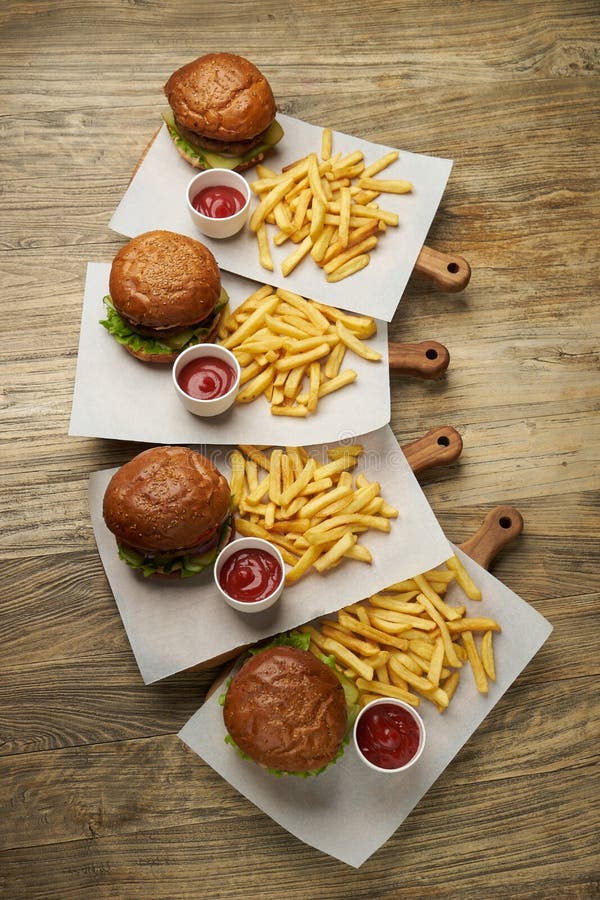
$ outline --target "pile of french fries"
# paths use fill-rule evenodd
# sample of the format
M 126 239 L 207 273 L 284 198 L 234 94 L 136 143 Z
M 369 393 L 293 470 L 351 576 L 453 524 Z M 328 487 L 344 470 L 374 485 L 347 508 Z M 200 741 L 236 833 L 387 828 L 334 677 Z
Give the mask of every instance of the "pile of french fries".
M 456 581 L 469 600 L 481 600 L 481 593 L 456 555 L 446 561 L 446 567 L 432 570 L 408 580 L 394 584 L 363 602 L 345 607 L 334 618 L 303 626 L 299 630 L 311 636 L 310 650 L 318 657 L 333 655 L 338 668 L 356 684 L 361 706 L 383 695 L 399 699 L 417 707 L 423 698 L 433 703 L 441 713 L 447 709 L 458 685 L 462 666 L 468 661 L 478 692 L 488 693 L 488 681 L 496 678 L 492 635 L 501 628 L 492 618 L 467 616 L 466 606 L 451 606 L 443 599 L 449 584 Z M 474 634 L 482 634 L 478 648 Z
M 315 152 L 288 166 L 278 173 L 263 165 L 257 167 L 258 178 L 250 184 L 251 190 L 261 198 L 250 219 L 250 228 L 257 236 L 260 263 L 268 272 L 274 269 L 266 224 L 273 224 L 277 230 L 272 239 L 275 246 L 281 246 L 288 242 L 297 245 L 281 263 L 281 273 L 287 277 L 308 255 L 325 273 L 327 282 L 338 282 L 369 265 L 371 251 L 376 247 L 380 236 L 389 226 L 396 227 L 399 222 L 398 214 L 383 209 L 375 202 L 380 193 L 406 194 L 412 191 L 412 183 L 397 179 L 381 179 L 374 177 L 398 158 L 398 151 L 392 151 L 366 166 L 362 151 L 332 155 L 332 131 L 326 127 L 322 134 L 320 156 Z
M 381 360 L 381 354 L 364 342 L 376 333 L 376 323 L 372 317 L 345 313 L 333 307 L 311 301 L 289 291 L 265 285 L 246 298 L 239 307 L 222 322 L 218 335 L 221 344 L 233 352 L 241 366 L 241 386 L 235 402 L 248 403 L 263 395 L 268 399 L 272 415 L 304 417 L 316 411 L 319 400 L 356 380 L 357 372 L 351 368 L 340 371 L 347 350 L 366 360 L 376 362 Z
M 372 556 L 367 547 L 358 543 L 358 536 L 371 529 L 390 533 L 392 520 L 398 516 L 398 510 L 387 503 L 380 493 L 381 486 L 377 481 L 371 482 L 360 472 L 354 476 L 352 472 L 363 450 L 360 445 L 332 448 L 328 452 L 329 462 L 321 463 L 300 447 L 274 448 L 268 452 L 256 446 L 242 445 L 231 454 L 231 491 L 236 512 L 235 527 L 238 535 L 264 538 L 276 545 L 289 568 L 286 574 L 286 585 L 294 584 L 311 569 L 323 574 L 347 558 L 371 564 Z

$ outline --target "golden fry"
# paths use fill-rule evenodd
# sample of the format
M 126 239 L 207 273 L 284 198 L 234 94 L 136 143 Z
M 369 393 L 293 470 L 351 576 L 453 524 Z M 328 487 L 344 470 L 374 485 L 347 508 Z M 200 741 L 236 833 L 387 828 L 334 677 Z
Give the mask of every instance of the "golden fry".
M 431 655 L 429 667 L 427 671 L 427 679 L 436 687 L 439 685 L 441 676 L 444 657 L 444 646 L 441 638 L 437 638 L 436 641 L 434 650 Z
M 231 472 L 230 489 L 234 504 L 238 504 L 243 495 L 245 472 L 245 459 L 239 451 L 234 450 L 230 457 Z
M 367 177 L 371 177 L 377 174 L 389 165 L 398 159 L 399 155 L 399 151 L 390 151 L 390 152 L 381 157 L 369 165 L 366 166 L 363 173 L 363 178 Z
M 399 218 L 396 213 L 366 205 L 383 193 L 400 195 L 413 189 L 408 181 L 374 177 L 399 157 L 397 151 L 392 151 L 366 165 L 361 151 L 353 151 L 342 157 L 340 153 L 332 157 L 332 133 L 330 127 L 322 130 L 319 153 L 311 152 L 301 159 L 288 165 L 278 174 L 264 166 L 257 170 L 259 177 L 250 183 L 251 189 L 260 199 L 250 219 L 250 229 L 260 237 L 259 258 L 261 265 L 269 271 L 273 271 L 273 262 L 267 242 L 265 227 L 273 225 L 278 229 L 272 240 L 276 247 L 290 240 L 298 244 L 298 250 L 285 258 L 281 265 L 282 275 L 288 276 L 309 252 L 318 265 L 334 265 L 325 275 L 328 282 L 340 281 L 368 265 L 370 260 L 369 253 L 358 249 L 350 258 L 333 260 L 360 241 L 352 236 L 352 229 L 360 228 L 365 218 L 374 220 L 374 228 L 368 233 L 381 232 L 388 226 L 398 226 Z M 324 257 L 333 241 L 335 252 Z
M 312 244 L 310 235 L 307 235 L 295 251 L 285 258 L 281 266 L 282 274 L 285 276 L 289 275 L 293 270 L 304 258 L 310 251 Z
M 367 622 L 356 620 L 349 616 L 343 610 L 337 615 L 341 625 L 356 633 L 372 639 L 383 645 L 394 647 L 401 650 L 405 650 L 408 645 L 408 641 L 393 635 L 388 634 L 370 625 L 367 618 Z
M 285 583 L 288 585 L 293 583 L 299 579 L 304 574 L 305 574 L 318 558 L 321 552 L 320 548 L 314 546 L 310 546 L 286 574 Z
M 484 632 L 481 642 L 481 658 L 484 669 L 487 675 L 492 681 L 496 681 L 495 665 L 492 640 L 492 630 Z
M 272 404 L 270 410 L 271 414 L 277 416 L 300 417 L 305 418 L 308 414 L 308 410 L 306 406 L 294 405 L 296 406 L 276 405 Z
M 258 375 L 245 385 L 243 389 L 239 391 L 235 402 L 243 403 L 250 402 L 254 400 L 264 392 L 272 383 L 276 372 L 275 367 L 271 365 L 266 368 Z
M 320 359 L 327 355 L 330 351 L 329 344 L 325 342 L 321 342 L 311 350 L 307 350 L 302 353 L 281 357 L 275 364 L 276 371 L 285 371 L 299 366 L 303 366 L 318 359 Z
M 453 634 L 466 631 L 500 631 L 501 627 L 496 621 L 489 618 L 481 617 L 479 618 L 463 618 L 457 621 L 447 623 L 449 632 Z
M 387 696 L 402 700 L 413 706 L 420 706 L 420 698 L 409 691 L 392 684 L 383 684 L 373 680 L 361 677 L 356 679 L 356 686 L 362 691 L 370 691 L 379 695 Z
M 347 263 L 359 256 L 365 255 L 377 245 L 378 239 L 377 235 L 370 235 L 360 242 L 343 251 L 329 260 L 323 265 L 323 269 L 327 274 L 331 274 L 342 268 Z
M 235 354 L 242 368 L 239 402 L 250 402 L 264 393 L 277 415 L 304 416 L 316 412 L 319 400 L 356 380 L 358 374 L 351 368 L 339 375 L 340 363 L 347 348 L 332 324 L 332 315 L 325 316 L 318 305 L 292 292 L 280 289 L 274 294 L 266 287 L 250 296 L 226 322 L 223 341 Z M 376 332 L 375 320 L 369 317 L 344 314 L 342 323 L 354 340 L 353 346 L 361 351 L 363 358 L 380 357 L 357 336 L 368 336 Z M 305 369 L 318 360 L 323 360 L 323 365 L 313 369 L 307 392 L 303 390 Z M 271 380 L 270 365 L 275 365 L 276 376 Z M 288 370 L 298 370 L 288 376 Z
M 340 190 L 340 210 L 339 241 L 343 249 L 348 245 L 350 226 L 351 204 L 352 200 L 349 188 L 345 187 Z
M 239 518 L 236 522 L 240 534 L 261 537 L 271 540 L 286 551 L 285 559 L 291 567 L 286 576 L 286 583 L 293 584 L 312 567 L 318 572 L 323 572 L 348 558 L 367 564 L 373 563 L 369 548 L 358 543 L 358 536 L 371 528 L 386 532 L 390 530 L 389 519 L 364 512 L 366 500 L 381 489 L 377 482 L 367 482 L 368 487 L 357 487 L 351 470 L 356 464 L 362 449 L 359 445 L 352 446 L 343 454 L 333 453 L 334 459 L 321 465 L 302 448 L 273 448 L 269 454 L 254 446 L 243 445 L 233 458 L 232 466 L 242 474 L 235 477 L 244 479 L 248 486 L 238 504 Z M 268 474 L 259 476 L 259 466 Z M 295 409 L 283 406 L 282 411 Z
M 340 281 L 364 268 L 369 264 L 370 258 L 369 254 L 365 254 L 363 253 L 351 259 L 331 273 L 327 274 L 326 280 L 331 283 Z
M 331 638 L 326 638 L 323 644 L 327 652 L 333 654 L 336 658 L 354 671 L 362 678 L 370 682 L 374 676 L 374 670 L 375 669 L 338 641 Z
M 278 297 L 274 294 L 270 294 L 261 304 L 231 335 L 222 342 L 225 347 L 231 349 L 242 343 L 246 338 L 255 333 L 264 322 L 267 315 L 271 313 L 278 303 Z
M 347 531 L 331 548 L 316 560 L 313 565 L 317 571 L 322 572 L 335 566 L 355 543 L 357 539 L 356 534 Z
M 330 243 L 335 232 L 335 227 L 332 225 L 323 225 L 320 235 L 315 240 L 311 249 L 311 255 L 314 260 L 319 263 L 324 257 L 330 245 Z M 312 237 L 312 228 L 310 233 Z
M 342 631 L 339 627 L 325 623 L 321 623 L 321 633 L 326 637 L 333 638 L 349 649 L 354 651 L 364 656 L 371 657 L 378 653 L 378 648 L 377 644 L 362 640 Z M 372 660 L 368 661 L 372 664 Z
M 386 193 L 401 194 L 410 193 L 413 188 L 412 183 L 404 180 L 391 180 L 381 179 L 365 176 L 364 173 L 359 179 L 359 187 L 368 190 L 373 190 Z
M 252 214 L 250 221 L 250 227 L 252 231 L 256 232 L 267 216 L 274 208 L 277 203 L 283 198 L 286 193 L 292 186 L 294 182 L 293 178 L 288 178 L 275 185 L 261 200 L 259 204 Z
M 473 635 L 471 631 L 464 631 L 462 634 L 462 639 L 473 674 L 478 691 L 487 695 L 488 689 L 488 684 L 486 675 L 476 647 Z
M 454 572 L 457 581 L 469 599 L 476 600 L 480 600 L 482 595 L 480 590 L 474 583 L 462 563 L 456 555 L 446 561 L 446 565 Z
M 451 621 L 459 619 L 461 614 L 456 609 L 451 607 L 443 601 L 427 580 L 422 576 L 417 575 L 413 578 L 423 596 L 426 596 L 446 620 Z

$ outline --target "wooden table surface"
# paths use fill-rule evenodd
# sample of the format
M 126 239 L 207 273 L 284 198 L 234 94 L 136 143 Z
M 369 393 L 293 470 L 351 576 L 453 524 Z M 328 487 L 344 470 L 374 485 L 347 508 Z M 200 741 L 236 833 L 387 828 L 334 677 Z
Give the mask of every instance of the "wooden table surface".
M 231 898 L 598 897 L 598 399 L 598 6 L 595 0 L 513 0 L 344 3 L 159 0 L 12 0 L 1 7 L 1 225 L 2 303 L 0 701 L 0 893 L 1 897 Z M 554 624 L 552 636 L 394 836 L 357 871 L 302 844 L 251 805 L 181 743 L 175 733 L 198 707 L 216 672 L 187 673 L 146 688 L 141 680 L 97 553 L 86 502 L 89 473 L 128 460 L 140 445 L 68 437 L 86 262 L 110 261 L 124 241 L 106 227 L 143 149 L 159 124 L 164 80 L 182 63 L 215 48 L 251 57 L 269 76 L 282 112 L 384 144 L 454 159 L 454 170 L 426 243 L 465 255 L 474 275 L 462 294 L 442 294 L 418 276 L 411 279 L 390 331 L 396 341 L 435 339 L 450 348 L 450 368 L 439 382 L 394 376 L 392 427 L 401 444 L 442 423 L 458 429 L 465 445 L 458 463 L 423 476 L 423 489 L 449 538 L 459 543 L 476 529 L 487 511 L 498 503 L 513 503 L 525 518 L 524 534 L 495 561 L 492 571 Z

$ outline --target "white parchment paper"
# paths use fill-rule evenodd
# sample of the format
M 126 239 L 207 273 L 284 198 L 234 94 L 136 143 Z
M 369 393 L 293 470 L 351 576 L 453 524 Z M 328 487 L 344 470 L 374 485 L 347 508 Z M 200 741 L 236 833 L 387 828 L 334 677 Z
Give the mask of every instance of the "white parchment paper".
M 389 227 L 372 253 L 370 266 L 341 282 L 329 284 L 320 268 L 307 257 L 287 278 L 281 275 L 281 262 L 295 247 L 289 244 L 271 248 L 275 271 L 269 273 L 260 266 L 255 236 L 248 227 L 235 237 L 224 240 L 211 239 L 202 235 L 191 220 L 186 207 L 186 191 L 188 183 L 197 172 L 180 156 L 163 125 L 120 202 L 109 224 L 112 229 L 129 238 L 158 227 L 196 237 L 211 248 L 222 268 L 253 279 L 288 288 L 310 298 L 356 312 L 369 314 L 389 322 L 393 317 L 441 200 L 452 166 L 451 160 L 402 151 L 398 160 L 380 173 L 379 178 L 409 180 L 413 185 L 412 193 L 404 195 L 381 194 L 377 201 L 382 208 L 399 214 L 399 227 Z M 264 162 L 278 172 L 286 165 L 311 152 L 320 152 L 322 128 L 286 115 L 277 115 L 286 135 Z M 333 153 L 361 150 L 368 165 L 393 149 L 338 132 L 333 132 Z M 244 174 L 249 181 L 256 178 L 254 168 Z M 254 197 L 253 208 L 259 201 Z
M 480 695 L 475 688 L 470 670 L 463 670 L 459 686 L 448 709 L 441 716 L 431 704 L 423 702 L 419 708 L 427 728 L 426 746 L 422 757 L 406 774 L 391 775 L 374 773 L 361 764 L 352 746 L 348 746 L 342 759 L 319 776 L 308 779 L 272 776 L 255 764 L 241 758 L 224 740 L 225 733 L 218 689 L 180 731 L 179 736 L 187 745 L 253 803 L 288 831 L 306 843 L 354 867 L 358 867 L 394 833 L 550 635 L 553 626 L 527 603 L 457 549 L 453 547 L 483 592 L 483 601 L 474 603 L 469 601 L 469 614 L 495 617 L 502 627 L 502 633 L 494 635 L 497 682 L 491 683 L 488 696 Z M 451 586 L 446 599 L 451 603 L 456 589 Z M 462 605 L 464 594 L 454 604 Z
M 364 471 L 368 479 L 380 481 L 382 497 L 399 509 L 399 518 L 392 520 L 390 534 L 372 531 L 362 534 L 359 541 L 370 549 L 374 560 L 371 565 L 348 559 L 329 572 L 321 575 L 313 570 L 292 587 L 287 588 L 276 605 L 263 613 L 247 614 L 237 612 L 223 602 L 208 572 L 179 582 L 163 579 L 146 579 L 119 559 L 115 539 L 105 526 L 102 514 L 102 500 L 107 485 L 115 469 L 96 472 L 90 477 L 89 494 L 91 518 L 99 553 L 144 682 L 151 683 L 240 647 L 285 630 L 359 600 L 394 582 L 434 566 L 451 555 L 450 547 L 391 429 L 387 426 L 360 439 L 364 449 L 362 461 L 353 471 Z M 198 447 L 229 477 L 228 447 Z M 325 447 L 308 447 L 311 455 L 326 460 Z
M 390 421 L 390 391 L 388 361 L 387 323 L 377 321 L 377 334 L 368 340 L 369 346 L 383 354 L 380 362 L 369 362 L 348 351 L 342 368 L 353 368 L 358 374 L 355 382 L 321 400 L 315 413 L 303 419 L 271 415 L 267 399 L 262 396 L 250 404 L 237 404 L 225 414 L 212 418 L 200 418 L 186 411 L 176 395 L 171 379 L 171 366 L 153 365 L 141 362 L 129 354 L 98 322 L 106 316 L 103 298 L 108 292 L 110 263 L 88 263 L 84 295 L 77 365 L 69 434 L 156 443 L 256 443 L 300 445 L 334 441 L 380 428 Z M 230 297 L 231 309 L 235 308 L 258 287 L 256 283 L 224 271 L 222 282 Z

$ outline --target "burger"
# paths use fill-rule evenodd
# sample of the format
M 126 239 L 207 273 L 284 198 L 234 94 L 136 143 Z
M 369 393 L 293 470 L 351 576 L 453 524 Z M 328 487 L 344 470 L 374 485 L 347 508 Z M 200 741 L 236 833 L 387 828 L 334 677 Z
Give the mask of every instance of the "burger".
M 341 756 L 356 712 L 357 691 L 354 685 L 337 671 L 331 658 L 317 659 L 307 648 L 310 637 L 297 631 L 278 637 L 268 646 L 253 653 L 229 683 L 223 702 L 224 723 L 228 733 L 226 740 L 234 745 L 239 752 L 273 773 L 307 776 L 318 774 Z
M 171 363 L 183 349 L 191 345 L 214 340 L 229 297 L 221 284 L 220 270 L 214 256 L 208 248 L 197 240 L 171 231 L 156 230 L 144 233 L 134 238 L 121 248 L 112 262 L 109 281 L 109 295 L 104 298 L 106 317 L 101 323 L 132 355 L 146 363 Z
M 163 116 L 171 137 L 180 153 L 190 164 L 199 169 L 224 168 L 243 171 L 263 159 L 265 155 L 283 136 L 281 126 L 275 121 L 276 105 L 271 88 L 266 78 L 253 63 L 243 57 L 230 53 L 219 52 L 206 54 L 184 65 L 173 73 L 164 86 L 164 92 L 171 108 Z
M 111 479 L 103 497 L 103 515 L 106 525 L 116 538 L 120 558 L 145 576 L 158 575 L 185 578 L 195 575 L 214 565 L 217 555 L 233 534 L 231 495 L 228 481 L 207 458 L 192 449 L 178 446 L 159 446 L 142 452 L 120 468 Z

